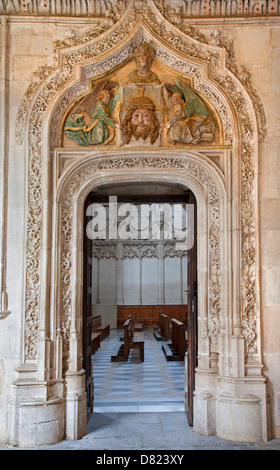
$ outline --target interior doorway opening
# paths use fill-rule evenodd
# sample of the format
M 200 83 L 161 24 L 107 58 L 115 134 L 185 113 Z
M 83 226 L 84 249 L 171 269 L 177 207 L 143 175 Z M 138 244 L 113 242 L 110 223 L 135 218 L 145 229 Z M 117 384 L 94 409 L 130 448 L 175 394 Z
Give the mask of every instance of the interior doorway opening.
M 160 313 L 168 316 L 170 325 L 173 318 L 184 325 L 186 344 L 187 378 L 187 388 L 185 408 L 187 412 L 189 425 L 193 425 L 193 406 L 194 374 L 197 358 L 197 321 L 196 317 L 197 295 L 196 256 L 196 201 L 192 192 L 183 185 L 171 183 L 155 183 L 151 184 L 136 182 L 97 187 L 87 195 L 84 208 L 84 280 L 83 303 L 83 358 L 86 375 L 86 388 L 88 400 L 88 419 L 93 409 L 94 397 L 94 381 L 92 367 L 91 328 L 91 319 L 100 315 L 103 323 L 109 322 L 111 330 L 121 330 L 128 317 L 133 313 L 149 332 L 158 326 Z M 193 238 L 186 243 L 186 233 L 190 234 L 193 229 Z M 186 212 L 191 206 L 194 212 Z M 143 216 L 143 212 L 149 214 L 149 218 Z M 179 244 L 184 241 L 184 245 Z

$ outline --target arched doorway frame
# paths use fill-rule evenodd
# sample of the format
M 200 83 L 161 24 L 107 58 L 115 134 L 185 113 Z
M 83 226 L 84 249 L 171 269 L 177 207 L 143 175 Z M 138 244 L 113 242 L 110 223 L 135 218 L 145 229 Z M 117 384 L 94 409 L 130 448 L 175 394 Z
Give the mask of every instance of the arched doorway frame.
M 59 125 L 66 106 L 88 86 L 88 79 L 98 70 L 116 65 L 117 58 L 126 59 L 133 44 L 146 40 L 154 40 L 159 57 L 180 65 L 186 73 L 193 74 L 196 85 L 218 109 L 230 150 L 226 151 L 224 177 L 206 153 L 180 151 L 171 157 L 167 153 L 161 164 L 167 165 L 182 162 L 177 175 L 192 158 L 197 159 L 196 187 L 193 192 L 199 198 L 199 180 L 202 188 L 201 171 L 221 184 L 222 224 L 219 229 L 223 239 L 220 252 L 222 259 L 228 261 L 222 266 L 221 283 L 231 265 L 230 283 L 221 297 L 221 289 L 216 290 L 217 270 L 213 268 L 209 279 L 209 265 L 201 270 L 199 283 L 203 286 L 199 313 L 205 310 L 205 286 L 213 288 L 213 300 L 210 311 L 217 320 L 217 311 L 228 313 L 221 316 L 222 322 L 213 320 L 211 337 L 215 339 L 215 348 L 219 350 L 219 381 L 216 380 L 217 356 L 212 355 L 209 368 L 210 339 L 205 318 L 199 324 L 200 343 L 195 398 L 197 409 L 195 420 L 195 430 L 204 434 L 217 434 L 221 437 L 236 440 L 258 440 L 267 438 L 267 403 L 264 378 L 261 373 L 261 341 L 258 280 L 258 220 L 257 187 L 258 137 L 262 134 L 260 103 L 254 91 L 246 82 L 246 76 L 239 79 L 232 63 L 227 68 L 226 49 L 189 36 L 169 24 L 173 37 L 172 42 L 161 26 L 164 18 L 153 10 L 143 12 L 137 9 L 126 12 L 121 28 L 118 23 L 100 38 L 60 51 L 57 67 L 42 70 L 38 81 L 27 92 L 18 115 L 17 130 L 18 145 L 25 141 L 25 154 L 28 162 L 27 179 L 28 192 L 27 227 L 25 317 L 23 321 L 24 336 L 21 367 L 17 368 L 16 398 L 10 413 L 10 442 L 19 445 L 14 426 L 25 427 L 15 419 L 24 399 L 20 385 L 28 376 L 31 389 L 40 384 L 41 399 L 28 406 L 40 409 L 40 403 L 48 403 L 50 412 L 55 407 L 60 425 L 57 441 L 65 435 L 74 440 L 85 432 L 84 417 L 83 374 L 79 352 L 81 339 L 77 333 L 81 327 L 76 302 L 80 302 L 79 293 L 74 287 L 71 301 L 68 295 L 70 278 L 81 281 L 80 265 L 76 263 L 79 256 L 79 228 L 74 229 L 74 237 L 63 261 L 59 264 L 63 238 L 67 233 L 70 213 L 66 209 L 62 233 L 58 229 L 60 224 L 62 205 L 56 203 L 66 187 L 62 182 L 69 179 L 72 171 L 77 176 L 82 164 L 92 158 L 95 162 L 91 170 L 109 170 L 106 165 L 114 160 L 112 172 L 134 161 L 135 171 L 142 167 L 142 171 L 159 171 L 158 162 L 163 154 L 148 158 L 136 153 L 123 155 L 116 151 L 101 153 L 74 152 L 66 156 L 63 165 L 52 148 L 56 146 Z M 247 410 L 245 432 L 241 436 L 237 423 L 235 429 L 228 425 L 241 407 Z M 199 234 L 205 244 L 211 220 L 217 220 L 214 212 L 203 220 L 208 230 Z M 60 305 L 72 312 L 61 321 Z M 111 50 L 104 52 L 101 46 L 107 42 L 111 44 Z M 81 182 L 79 203 L 86 196 Z M 74 198 L 73 208 L 76 224 L 78 207 Z M 61 358 L 63 353 L 67 358 L 64 370 Z M 73 190 L 78 180 L 74 178 L 69 188 Z M 130 33 L 124 38 L 121 33 L 127 28 Z M 212 244 L 213 254 L 217 245 L 213 236 Z M 74 252 L 76 259 L 73 265 L 71 257 Z M 209 203 L 201 202 L 200 209 Z M 216 256 L 211 259 L 214 268 Z M 136 29 L 132 35 L 130 25 Z M 87 190 L 94 185 L 91 181 Z
M 226 322 L 224 307 L 222 304 L 216 316 L 212 313 L 211 318 L 208 314 L 215 290 L 226 292 L 231 265 L 225 265 L 221 245 L 226 245 L 227 223 L 225 217 L 227 200 L 223 176 L 217 167 L 202 155 L 197 152 L 182 151 L 174 157 L 170 155 L 170 151 L 150 151 L 148 158 L 143 151 L 124 158 L 115 151 L 113 157 L 96 153 L 70 166 L 60 182 L 57 193 L 59 212 L 57 231 L 62 234 L 60 249 L 62 258 L 55 263 L 61 267 L 60 276 L 60 289 L 57 293 L 58 305 L 58 311 L 65 317 L 60 319 L 60 323 L 67 321 L 68 314 L 72 315 L 71 324 L 67 337 L 69 338 L 69 355 L 67 359 L 73 372 L 77 369 L 81 345 L 82 279 L 83 227 L 82 210 L 86 197 L 90 191 L 105 184 L 131 183 L 141 181 L 146 183 L 163 182 L 181 184 L 192 191 L 197 200 L 198 246 L 198 312 L 198 341 L 199 365 L 204 371 L 209 370 L 213 355 L 218 354 L 218 336 L 221 329 Z M 63 288 L 63 280 L 66 274 L 63 267 L 71 264 L 70 283 L 67 275 L 67 283 Z M 217 368 L 210 371 L 218 374 L 218 363 Z M 223 278 L 218 274 L 223 267 Z M 224 305 L 228 302 L 224 296 Z M 204 344 L 208 336 L 208 345 Z M 63 313 L 63 305 L 67 306 Z M 214 212 L 215 218 L 211 219 Z

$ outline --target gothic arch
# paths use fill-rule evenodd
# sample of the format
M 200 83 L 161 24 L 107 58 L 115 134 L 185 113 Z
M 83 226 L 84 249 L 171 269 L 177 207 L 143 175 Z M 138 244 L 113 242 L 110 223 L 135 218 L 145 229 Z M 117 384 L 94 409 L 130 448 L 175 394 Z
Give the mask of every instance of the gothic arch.
M 171 156 L 169 151 L 150 151 L 148 157 L 142 150 L 134 153 L 124 158 L 122 152 L 111 157 L 98 152 L 89 155 L 78 164 L 74 163 L 67 170 L 59 182 L 56 203 L 59 207 L 58 228 L 58 234 L 61 233 L 61 259 L 57 266 L 70 266 L 74 267 L 71 261 L 71 249 L 82 251 L 81 215 L 80 210 L 89 191 L 105 183 L 109 184 L 134 181 L 153 182 L 161 181 L 179 183 L 191 189 L 196 197 L 199 208 L 198 221 L 199 232 L 204 243 L 202 251 L 204 254 L 209 252 L 209 266 L 214 265 L 219 268 L 220 262 L 221 242 L 220 238 L 227 231 L 222 228 L 226 222 L 224 218 L 226 202 L 226 194 L 223 177 L 217 168 L 206 160 L 204 156 L 196 152 L 180 152 L 175 157 Z M 71 316 L 71 292 L 73 292 L 73 286 L 69 285 L 69 272 L 66 276 L 65 270 L 61 269 L 61 287 L 65 276 L 67 281 L 62 289 L 61 307 L 57 310 L 64 315 L 64 322 Z M 216 289 L 221 290 L 216 280 L 210 278 L 210 282 L 216 285 Z M 216 324 L 220 324 L 220 314 L 216 312 L 217 316 L 214 320 Z M 82 266 L 76 266 L 75 271 L 80 272 Z M 76 304 L 74 308 L 78 310 L 81 308 Z M 81 259 L 76 259 L 75 263 L 80 263 Z M 208 284 L 203 287 L 207 290 Z M 218 342 L 213 339 L 213 344 Z M 63 305 L 68 307 L 63 309 Z M 217 330 L 213 335 L 217 335 Z
M 199 267 L 201 292 L 199 310 L 199 363 L 195 396 L 195 429 L 204 434 L 216 434 L 226 439 L 255 440 L 267 438 L 266 395 L 261 361 L 258 289 L 257 169 L 258 141 L 263 135 L 263 113 L 261 104 L 244 70 L 238 72 L 225 45 L 214 46 L 206 38 L 178 28 L 164 20 L 152 1 L 148 1 L 144 11 L 132 1 L 120 21 L 100 35 L 86 41 L 82 37 L 71 48 L 62 44 L 56 49 L 57 67 L 41 69 L 26 94 L 18 114 L 17 143 L 27 142 L 28 180 L 25 322 L 24 357 L 22 371 L 35 364 L 30 376 L 34 383 L 41 381 L 47 385 L 41 401 L 61 412 L 64 395 L 66 404 L 66 436 L 75 440 L 85 432 L 85 401 L 80 357 L 81 351 L 81 290 L 75 288 L 81 284 L 81 240 L 79 207 L 83 202 L 89 189 L 105 181 L 127 181 L 128 176 L 151 181 L 163 178 L 167 181 L 179 181 L 194 192 L 199 205 L 200 250 L 208 261 L 208 270 Z M 205 149 L 200 152 L 186 148 L 171 152 L 166 149 L 145 151 L 112 149 L 68 151 L 56 148 L 59 144 L 59 131 L 63 117 L 70 103 L 87 90 L 90 80 L 107 72 L 129 58 L 132 47 L 141 42 L 152 42 L 158 60 L 180 73 L 185 73 L 193 78 L 196 90 L 207 97 L 221 119 L 224 144 L 220 149 Z M 223 422 L 230 423 L 239 406 L 245 408 L 248 424 L 242 436 L 238 428 L 225 427 Z M 260 425 L 258 430 L 253 430 L 256 420 Z M 25 125 L 29 134 L 24 136 Z

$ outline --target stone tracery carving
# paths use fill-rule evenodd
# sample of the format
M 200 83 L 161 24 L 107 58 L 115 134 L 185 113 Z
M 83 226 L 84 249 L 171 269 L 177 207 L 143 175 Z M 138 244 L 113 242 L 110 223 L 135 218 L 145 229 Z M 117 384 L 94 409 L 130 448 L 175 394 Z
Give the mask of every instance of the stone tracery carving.
M 115 242 L 99 241 L 95 240 L 93 245 L 92 254 L 97 260 L 104 259 L 113 259 L 136 258 L 156 258 L 165 257 L 180 258 L 186 255 L 185 251 L 179 250 L 174 246 L 174 243 L 166 241 L 164 242 L 153 241 L 149 240 L 142 243 L 139 240 L 123 244 L 121 241 L 122 250 L 118 249 L 119 244 Z M 161 254 L 158 247 L 162 247 L 162 252 Z
M 26 313 L 25 356 L 26 360 L 34 360 L 37 354 L 36 347 L 38 331 L 40 244 L 42 224 L 42 197 L 41 193 L 42 159 L 41 138 L 43 114 L 53 98 L 73 76 L 74 65 L 93 57 L 97 57 L 122 41 L 141 18 L 143 13 L 135 7 L 125 18 L 125 24 L 111 32 L 106 39 L 106 48 L 105 41 L 92 40 L 86 47 L 82 46 L 79 51 L 62 53 L 62 68 L 56 73 L 54 68 L 41 69 L 27 91 L 18 114 L 18 142 L 23 142 L 23 124 L 27 114 L 28 107 L 33 102 L 30 118 L 29 131 L 29 181 L 28 236 L 26 279 Z M 256 314 L 255 285 L 255 226 L 252 196 L 255 175 L 253 169 L 253 149 L 250 142 L 254 130 L 250 113 L 244 96 L 233 78 L 234 67 L 230 64 L 231 73 L 224 69 L 219 71 L 218 66 L 223 49 L 219 52 L 210 48 L 200 47 L 190 38 L 164 29 L 149 8 L 145 8 L 145 20 L 153 32 L 154 36 L 162 39 L 176 51 L 207 61 L 212 65 L 212 71 L 217 83 L 231 89 L 231 97 L 242 124 L 241 130 L 242 146 L 241 164 L 242 176 L 242 217 L 242 252 L 243 274 L 242 284 L 243 296 L 243 328 L 248 356 L 252 356 L 258 352 L 256 348 Z M 71 269 L 71 261 L 68 252 L 71 234 L 69 214 L 69 201 L 64 201 L 63 209 L 64 251 L 62 249 L 62 275 L 63 285 L 61 295 L 62 304 L 70 314 L 69 294 L 70 290 L 68 275 Z M 144 166 L 163 165 L 167 167 L 174 165 L 175 159 L 158 159 L 153 162 L 148 159 L 119 159 L 115 161 L 101 161 L 89 171 L 94 172 L 106 167 Z M 259 127 L 259 136 L 263 136 L 264 116 L 259 100 L 248 82 L 247 77 L 243 77 L 243 83 L 254 105 Z M 214 338 L 218 319 L 217 300 L 219 296 L 217 271 L 211 281 L 212 310 L 216 313 L 212 320 L 212 338 Z M 73 99 L 73 95 L 77 96 L 84 85 L 79 84 L 76 89 L 63 98 L 58 107 L 53 123 L 57 122 L 58 117 Z M 190 161 L 186 167 L 183 161 L 177 161 L 176 164 L 186 171 L 192 171 L 195 178 L 204 183 L 208 180 L 200 168 L 196 167 Z M 210 199 L 213 202 L 218 200 L 218 191 L 208 183 Z M 64 314 L 63 324 L 68 326 L 63 331 L 69 330 L 69 319 Z M 77 180 L 67 189 L 68 194 L 72 194 Z M 194 67 L 191 72 L 199 78 L 199 69 Z M 213 102 L 221 98 L 212 91 Z M 211 237 L 211 247 L 215 246 L 214 231 Z M 205 84 L 198 83 L 198 87 L 205 88 Z M 176 57 L 172 63 L 176 67 Z M 82 177 L 88 177 L 88 173 L 84 173 Z M 127 49 L 124 55 L 129 55 Z M 170 53 L 168 60 L 172 61 Z M 52 130 L 56 125 L 52 124 Z M 227 124 L 229 129 L 229 118 Z

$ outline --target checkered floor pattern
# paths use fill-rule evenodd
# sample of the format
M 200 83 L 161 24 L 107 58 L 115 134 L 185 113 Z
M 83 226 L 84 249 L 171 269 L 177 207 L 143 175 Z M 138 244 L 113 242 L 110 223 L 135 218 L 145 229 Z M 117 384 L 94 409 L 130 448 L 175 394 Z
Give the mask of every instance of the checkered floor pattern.
M 184 361 L 167 361 L 162 348 L 162 342 L 156 340 L 153 335 L 153 329 L 144 329 L 145 345 L 145 360 L 141 363 L 138 350 L 132 351 L 128 362 L 111 362 L 111 355 L 120 337 L 123 333 L 122 329 L 111 330 L 110 335 L 101 343 L 101 347 L 93 356 L 94 398 L 94 412 L 127 412 L 184 411 Z

